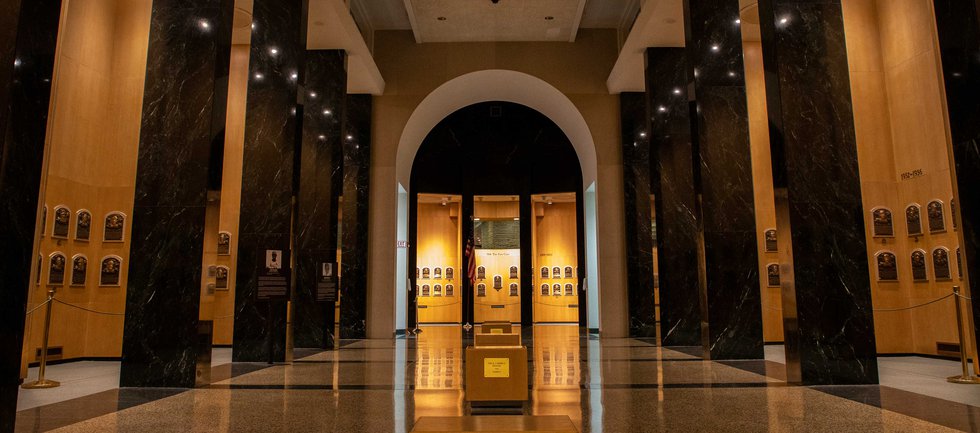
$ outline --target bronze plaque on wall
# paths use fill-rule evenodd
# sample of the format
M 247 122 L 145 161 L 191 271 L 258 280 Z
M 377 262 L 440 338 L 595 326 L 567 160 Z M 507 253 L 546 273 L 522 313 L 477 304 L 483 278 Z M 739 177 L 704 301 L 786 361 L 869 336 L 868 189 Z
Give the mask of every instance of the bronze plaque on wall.
M 574 286 L 571 284 L 565 284 L 564 289 L 565 293 L 563 294 L 566 296 L 573 296 L 574 294 Z
M 921 208 L 917 205 L 913 204 L 908 206 L 906 209 L 906 221 L 909 236 L 917 236 L 923 234 L 921 219 Z
M 544 279 L 548 279 L 549 277 L 549 267 L 546 266 L 541 268 L 541 278 Z
M 442 277 L 442 270 L 440 267 L 436 267 L 433 269 L 434 279 L 441 279 Z
M 123 242 L 123 233 L 125 221 L 125 217 L 122 213 L 114 212 L 108 215 L 105 219 L 104 241 L 111 242 Z
M 768 287 L 780 287 L 781 285 L 780 268 L 779 264 L 768 264 L 767 267 L 767 279 Z
M 111 257 L 106 257 L 102 260 L 100 272 L 100 286 L 118 286 L 120 283 L 120 279 L 121 259 L 109 256 Z
M 54 216 L 54 221 L 52 237 L 65 239 L 68 238 L 70 223 L 71 210 L 66 207 L 62 206 L 55 207 Z
M 552 295 L 555 296 L 561 296 L 561 291 L 562 289 L 561 284 L 556 283 L 552 285 Z
M 496 274 L 493 278 L 493 288 L 496 290 L 501 290 L 503 286 L 502 283 L 502 276 Z
M 518 284 L 512 282 L 509 286 L 509 296 L 514 297 L 520 296 L 519 295 L 519 288 Z
M 914 281 L 928 281 L 926 258 L 925 252 L 920 250 L 912 251 L 911 258 L 912 273 Z
M 929 228 L 931 233 L 942 232 L 946 230 L 945 225 L 943 203 L 937 199 L 929 203 L 927 207 L 927 211 Z
M 485 297 L 486 295 L 486 285 L 483 283 L 481 283 L 477 285 L 477 296 L 480 297 Z
M 49 264 L 48 285 L 63 285 L 65 276 L 66 258 L 62 253 L 53 253 L 49 259 Z
M 422 267 L 422 279 L 429 279 L 430 277 L 430 270 L 428 267 L 424 267 L 423 269 Z
M 215 289 L 228 289 L 228 275 L 229 271 L 227 267 L 221 266 L 216 268 L 215 277 Z
M 765 243 L 765 252 L 778 252 L 778 237 L 776 229 L 770 229 L 765 231 L 764 235 Z
M 518 267 L 512 265 L 509 269 L 510 279 L 518 279 L 519 277 Z
M 445 296 L 450 297 L 454 296 L 454 285 L 452 284 L 448 284 L 445 288 Z
M 448 266 L 445 270 L 445 276 L 447 280 L 453 280 L 454 278 L 454 268 Z
M 219 232 L 218 236 L 217 253 L 219 255 L 225 256 L 230 255 L 230 250 L 231 234 L 227 232 Z
M 550 286 L 546 283 L 541 285 L 541 296 L 548 296 L 550 293 Z
M 566 266 L 564 269 L 564 278 L 569 279 L 575 278 L 574 277 L 573 272 L 573 268 L 570 266 Z
M 933 262 L 935 277 L 937 281 L 951 280 L 951 273 L 948 250 L 941 247 L 933 250 Z
M 879 281 L 897 281 L 898 277 L 896 257 L 892 252 L 879 252 L 876 256 L 876 261 Z
M 893 220 L 891 211 L 886 208 L 878 208 L 872 211 L 873 221 L 873 232 L 875 237 L 890 237 L 894 235 Z
M 442 295 L 442 286 L 439 284 L 435 284 L 433 287 L 433 296 L 436 297 L 441 297 Z
M 430 295 L 430 286 L 427 284 L 422 286 L 421 295 L 421 296 L 425 297 L 429 297 Z
M 482 280 L 486 279 L 486 270 L 484 266 L 479 266 L 477 269 L 477 275 L 476 279 Z
M 87 270 L 87 257 L 80 255 L 76 255 L 73 259 L 71 278 L 71 286 L 83 286 L 86 284 Z
M 86 210 L 81 210 L 77 212 L 76 223 L 76 232 L 75 236 L 76 240 L 89 241 L 90 236 L 92 217 L 90 212 Z
M 560 267 L 556 266 L 552 268 L 552 277 L 555 279 L 560 279 L 561 277 L 561 271 Z

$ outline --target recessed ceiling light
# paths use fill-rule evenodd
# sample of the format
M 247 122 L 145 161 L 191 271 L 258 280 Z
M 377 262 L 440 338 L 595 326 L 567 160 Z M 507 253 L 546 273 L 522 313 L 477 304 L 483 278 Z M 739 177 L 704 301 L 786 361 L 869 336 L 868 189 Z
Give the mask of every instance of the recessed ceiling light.
M 444 16 L 440 16 L 436 18 L 438 19 L 436 20 L 441 21 L 445 21 L 448 19 Z
M 545 16 L 544 19 L 548 21 L 554 20 L 554 17 L 552 16 Z

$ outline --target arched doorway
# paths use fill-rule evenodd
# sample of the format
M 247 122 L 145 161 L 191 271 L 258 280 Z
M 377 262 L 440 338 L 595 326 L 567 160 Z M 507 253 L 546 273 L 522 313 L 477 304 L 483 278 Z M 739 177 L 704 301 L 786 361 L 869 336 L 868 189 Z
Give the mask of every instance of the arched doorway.
M 414 269 L 407 292 L 408 323 L 443 324 L 482 323 L 488 321 L 509 321 L 516 324 L 549 323 L 586 324 L 588 308 L 584 290 L 585 238 L 582 171 L 575 150 L 561 129 L 543 114 L 523 105 L 507 102 L 481 102 L 461 109 L 443 119 L 425 138 L 412 167 L 409 200 L 409 269 Z M 463 251 L 470 242 L 474 247 L 473 282 L 467 277 L 469 263 Z
M 461 75 L 441 85 L 429 94 L 415 107 L 400 136 L 395 163 L 395 185 L 398 199 L 396 232 L 399 239 L 409 239 L 409 190 L 411 186 L 411 174 L 416 155 L 424 139 L 438 123 L 457 110 L 478 103 L 492 101 L 513 102 L 530 108 L 549 118 L 565 135 L 575 151 L 581 171 L 583 219 L 584 223 L 584 266 L 581 271 L 587 298 L 587 326 L 593 330 L 599 330 L 599 281 L 596 192 L 598 167 L 595 143 L 592 133 L 581 112 L 569 98 L 555 87 L 541 79 L 525 73 L 507 70 L 484 70 Z M 407 295 L 409 282 L 408 249 L 400 248 L 396 256 L 395 287 L 396 329 L 405 329 L 413 326 L 407 319 Z

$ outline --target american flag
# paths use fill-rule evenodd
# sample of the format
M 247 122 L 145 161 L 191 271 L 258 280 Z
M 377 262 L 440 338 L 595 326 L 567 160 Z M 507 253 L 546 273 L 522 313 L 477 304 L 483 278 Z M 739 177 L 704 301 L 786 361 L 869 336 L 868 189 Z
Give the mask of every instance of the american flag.
M 476 269 L 475 251 L 474 251 L 472 239 L 468 239 L 465 251 L 465 255 L 468 261 L 467 266 L 467 276 L 471 285 L 475 285 Z

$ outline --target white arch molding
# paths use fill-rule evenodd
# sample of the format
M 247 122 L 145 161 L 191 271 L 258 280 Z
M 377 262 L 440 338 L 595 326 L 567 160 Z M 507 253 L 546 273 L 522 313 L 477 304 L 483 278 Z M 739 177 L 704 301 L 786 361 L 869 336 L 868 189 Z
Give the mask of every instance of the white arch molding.
M 440 122 L 451 114 L 465 107 L 483 102 L 500 101 L 524 105 L 541 113 L 557 125 L 571 142 L 580 163 L 583 181 L 585 216 L 586 283 L 588 304 L 588 328 L 599 329 L 598 304 L 598 271 L 595 204 L 595 185 L 598 170 L 595 144 L 592 133 L 582 114 L 570 99 L 558 89 L 540 78 L 518 71 L 494 69 L 467 73 L 446 82 L 427 95 L 415 109 L 402 132 L 397 149 L 395 177 L 400 191 L 408 191 L 414 160 L 425 138 Z M 406 307 L 407 279 L 399 272 L 395 272 L 396 311 L 403 311 Z M 407 233 L 408 215 L 408 206 L 398 206 L 398 233 Z M 401 254 L 396 254 L 396 269 L 407 269 L 407 259 Z M 401 329 L 415 324 L 406 324 L 396 312 L 396 328 Z

